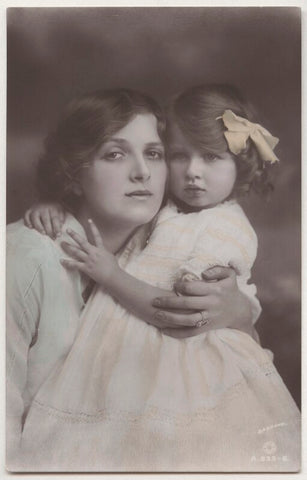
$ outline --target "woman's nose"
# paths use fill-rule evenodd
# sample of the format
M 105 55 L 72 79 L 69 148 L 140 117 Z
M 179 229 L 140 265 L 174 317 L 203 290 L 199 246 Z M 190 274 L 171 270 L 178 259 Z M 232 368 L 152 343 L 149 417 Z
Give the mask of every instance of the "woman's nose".
M 201 176 L 201 168 L 203 163 L 201 160 L 203 159 L 196 157 L 192 157 L 189 162 L 186 171 L 186 175 L 189 179 L 200 178 Z
M 145 181 L 149 179 L 151 175 L 150 169 L 146 161 L 143 156 L 143 155 L 139 154 L 141 155 L 134 155 L 133 159 L 133 163 L 131 171 L 131 176 L 132 180 L 137 181 Z

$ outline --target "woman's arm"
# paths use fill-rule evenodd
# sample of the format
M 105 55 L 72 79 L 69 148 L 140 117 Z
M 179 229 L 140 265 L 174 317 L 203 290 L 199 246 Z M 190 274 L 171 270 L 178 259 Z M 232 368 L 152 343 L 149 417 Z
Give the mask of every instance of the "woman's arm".
M 178 313 L 175 311 L 181 308 L 192 308 L 197 306 L 200 310 L 207 313 L 210 323 L 203 327 L 203 331 L 213 328 L 221 328 L 228 327 L 238 329 L 250 334 L 258 341 L 258 337 L 253 326 L 259 316 L 261 309 L 259 302 L 256 297 L 256 287 L 248 283 L 251 273 L 251 269 L 256 257 L 257 249 L 257 237 L 248 220 L 238 205 L 230 204 L 214 211 L 211 220 L 200 233 L 197 238 L 189 258 L 179 269 L 180 275 L 188 274 L 206 281 L 180 282 L 176 286 L 176 290 L 184 295 L 175 299 L 170 298 L 160 299 L 161 309 L 165 310 L 165 319 L 176 322 Z M 224 266 L 213 268 L 204 274 L 204 264 L 209 265 Z M 217 278 L 217 282 L 210 282 L 210 273 Z M 231 265 L 233 269 L 228 268 Z
M 240 330 L 248 334 L 259 343 L 259 337 L 253 325 L 262 311 L 257 298 L 245 295 L 238 287 L 236 273 L 231 267 L 212 267 L 202 273 L 202 281 L 196 281 L 190 282 L 178 281 L 175 286 L 176 291 L 181 295 L 172 297 L 164 296 L 155 299 L 154 303 L 164 314 L 165 321 L 177 323 L 185 313 L 179 313 L 188 310 L 208 311 L 208 324 L 199 328 L 185 329 L 182 333 L 183 338 L 214 329 L 224 328 L 228 327 Z M 176 335 L 180 336 L 178 330 Z
M 161 289 L 148 284 L 132 276 L 120 268 L 115 257 L 103 247 L 103 243 L 99 232 L 91 220 L 90 224 L 95 246 L 83 239 L 77 234 L 71 230 L 67 231 L 77 244 L 72 245 L 62 241 L 62 246 L 67 253 L 75 259 L 69 260 L 63 258 L 62 263 L 65 267 L 72 269 L 77 268 L 103 286 L 121 305 L 144 321 L 162 329 L 167 335 L 185 337 L 197 334 L 207 330 L 228 327 L 237 328 L 251 334 L 253 330 L 251 308 L 249 300 L 245 295 L 240 292 L 237 285 L 235 272 L 230 268 L 210 269 L 203 275 L 204 281 L 184 282 L 177 282 L 176 291 L 189 296 L 179 297 L 173 292 Z M 196 327 L 202 319 L 201 312 L 205 311 L 208 324 L 200 328 Z M 169 311 L 162 311 L 164 307 Z M 160 296 L 160 300 L 155 298 Z
M 238 287 L 234 270 L 228 267 L 212 268 L 202 273 L 202 281 L 186 282 L 177 282 L 175 290 L 183 296 L 177 296 L 174 292 L 163 290 L 140 281 L 131 276 L 122 270 L 118 271 L 118 264 L 114 262 L 113 281 L 109 291 L 126 309 L 133 312 L 139 317 L 161 329 L 166 333 L 182 337 L 194 335 L 213 329 L 230 327 L 239 329 L 251 335 L 256 339 L 258 338 L 253 325 L 259 315 L 261 309 L 255 296 L 248 297 L 241 292 Z M 65 218 L 65 211 L 59 204 L 49 203 L 36 205 L 26 212 L 24 220 L 27 226 L 48 234 L 53 237 L 60 235 L 63 222 Z M 193 326 L 201 319 L 200 312 L 205 311 L 209 321 L 207 325 L 200 327 Z M 74 268 L 71 263 L 67 262 L 66 267 Z M 116 283 L 115 279 L 116 275 L 120 276 Z M 72 250 L 67 253 L 73 254 Z

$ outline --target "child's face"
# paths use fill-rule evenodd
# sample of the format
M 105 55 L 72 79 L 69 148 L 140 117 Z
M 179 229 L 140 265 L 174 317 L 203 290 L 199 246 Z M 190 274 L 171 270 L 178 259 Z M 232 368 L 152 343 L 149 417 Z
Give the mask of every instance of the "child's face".
M 171 131 L 169 150 L 169 187 L 172 194 L 177 198 L 190 206 L 198 208 L 204 208 L 216 205 L 226 199 L 231 193 L 233 189 L 237 174 L 235 162 L 231 154 L 227 152 L 219 155 L 209 154 L 203 154 L 197 150 L 189 142 L 182 133 L 178 127 L 174 126 Z

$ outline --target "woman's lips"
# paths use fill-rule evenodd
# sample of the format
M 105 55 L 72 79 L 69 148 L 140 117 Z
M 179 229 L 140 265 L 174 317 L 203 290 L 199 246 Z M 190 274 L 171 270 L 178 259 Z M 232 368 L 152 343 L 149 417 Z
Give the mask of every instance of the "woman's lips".
M 138 190 L 125 194 L 125 195 L 131 198 L 139 200 L 145 200 L 152 196 L 153 195 L 152 192 L 151 192 L 147 190 Z

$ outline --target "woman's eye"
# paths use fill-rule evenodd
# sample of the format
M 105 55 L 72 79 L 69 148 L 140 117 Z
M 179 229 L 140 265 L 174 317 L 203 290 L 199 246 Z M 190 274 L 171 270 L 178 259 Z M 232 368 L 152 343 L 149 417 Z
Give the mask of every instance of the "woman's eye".
M 160 160 L 164 159 L 164 153 L 162 151 L 158 150 L 150 150 L 146 152 L 146 156 L 150 159 L 155 160 Z
M 117 160 L 123 157 L 124 156 L 123 152 L 117 151 L 112 151 L 103 155 L 103 157 L 104 159 L 112 161 L 113 160 Z

